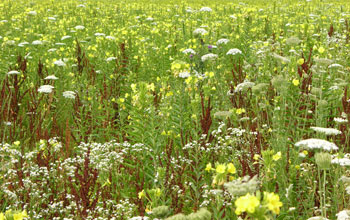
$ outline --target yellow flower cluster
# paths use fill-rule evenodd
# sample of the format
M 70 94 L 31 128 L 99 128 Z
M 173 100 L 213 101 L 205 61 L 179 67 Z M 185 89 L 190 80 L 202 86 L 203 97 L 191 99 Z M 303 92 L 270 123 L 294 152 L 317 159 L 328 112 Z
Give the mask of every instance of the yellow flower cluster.
M 18 220 L 23 220 L 23 219 L 28 217 L 27 212 L 25 210 L 21 212 L 10 210 L 12 209 L 10 209 L 6 211 L 4 215 L 4 213 L 0 213 L 0 220 L 11 220 L 9 219 Z
M 279 214 L 280 212 L 280 208 L 281 208 L 283 204 L 280 200 L 279 196 L 274 193 L 267 192 L 263 192 L 264 197 L 262 203 L 259 199 L 259 196 L 252 195 L 249 193 L 244 196 L 239 197 L 235 202 L 236 209 L 235 212 L 238 216 L 244 212 L 251 214 L 255 213 L 259 209 L 266 209 L 270 211 L 274 214 Z M 265 214 L 265 211 L 261 212 Z

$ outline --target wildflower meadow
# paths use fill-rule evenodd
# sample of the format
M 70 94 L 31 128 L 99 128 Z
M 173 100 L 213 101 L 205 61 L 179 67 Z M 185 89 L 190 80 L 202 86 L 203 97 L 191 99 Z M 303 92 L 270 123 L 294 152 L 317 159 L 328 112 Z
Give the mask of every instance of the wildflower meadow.
M 0 220 L 46 219 L 51 220 L 244 220 L 350 220 L 350 0 L 67 0 L 0 0 Z

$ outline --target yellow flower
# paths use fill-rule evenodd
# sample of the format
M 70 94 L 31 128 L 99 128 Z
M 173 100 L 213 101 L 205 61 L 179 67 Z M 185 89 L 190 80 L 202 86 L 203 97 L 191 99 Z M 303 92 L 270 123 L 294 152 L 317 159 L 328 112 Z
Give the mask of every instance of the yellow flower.
M 221 173 L 221 174 L 225 173 L 226 169 L 226 168 L 225 164 L 218 164 L 216 167 L 216 171 L 217 173 Z
M 208 163 L 206 166 L 205 170 L 209 172 L 211 171 L 212 167 L 211 163 Z
M 13 214 L 13 219 L 16 220 L 23 220 L 24 217 L 28 217 L 28 216 L 25 210 L 20 213 Z
M 273 160 L 276 161 L 280 159 L 281 159 L 281 152 L 279 152 L 274 155 L 273 156 Z
M 255 154 L 253 158 L 253 159 L 257 161 L 258 159 L 259 161 L 260 155 L 259 154 Z
M 20 144 L 20 141 L 15 141 L 13 144 L 17 146 L 21 145 Z
M 0 220 L 5 220 L 4 214 L 2 213 L 0 213 Z
M 227 166 L 227 171 L 232 174 L 235 174 L 236 173 L 236 169 L 233 163 L 229 163 Z
M 323 52 L 324 54 L 325 49 L 321 46 L 318 50 L 318 52 L 322 54 Z
M 145 197 L 145 193 L 143 189 L 142 191 L 138 193 L 138 198 L 140 199 L 144 197 Z
M 298 79 L 293 79 L 292 83 L 293 83 L 294 86 L 298 86 L 300 83 Z
M 244 212 L 253 213 L 255 212 L 256 206 L 257 208 L 260 204 L 260 203 L 257 197 L 248 193 L 247 195 L 239 197 L 235 202 L 236 209 L 235 212 L 238 216 L 239 215 Z
M 283 204 L 280 201 L 279 195 L 277 195 L 273 193 L 264 192 L 264 197 L 267 203 L 267 205 L 268 209 L 272 211 L 273 213 L 278 214 L 279 214 L 280 210 L 280 206 L 281 208 Z
M 244 108 L 239 108 L 236 110 L 236 114 L 240 115 L 241 114 L 245 113 L 246 112 Z
M 305 60 L 302 58 L 300 59 L 296 62 L 300 65 L 304 64 Z

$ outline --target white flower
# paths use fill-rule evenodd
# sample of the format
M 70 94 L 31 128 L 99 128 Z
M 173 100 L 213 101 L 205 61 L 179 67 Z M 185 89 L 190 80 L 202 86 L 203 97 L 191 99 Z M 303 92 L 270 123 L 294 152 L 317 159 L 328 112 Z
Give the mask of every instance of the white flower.
M 54 52 L 58 49 L 54 48 L 52 48 L 47 51 L 49 52 Z
M 78 25 L 76 26 L 75 27 L 76 30 L 81 30 L 85 29 L 85 27 L 81 25 Z
M 28 15 L 33 15 L 33 16 L 37 15 L 37 12 L 35 11 L 30 11 L 29 10 Z
M 142 216 L 144 217 L 140 216 L 136 216 L 136 217 L 129 218 L 129 220 L 148 220 L 149 218 L 150 217 Z
M 14 70 L 10 71 L 6 74 L 9 75 L 17 75 L 22 74 L 18 71 Z
M 217 54 L 209 53 L 210 54 L 203 55 L 201 58 L 202 61 L 204 62 L 208 60 L 213 60 L 219 57 L 218 56 Z
M 327 218 L 325 218 L 321 216 L 316 216 L 314 217 L 309 218 L 306 220 L 330 220 Z
M 54 62 L 54 65 L 61 66 L 63 67 L 67 65 L 61 60 L 58 60 Z
M 63 91 L 63 96 L 66 98 L 71 99 L 75 99 L 76 93 L 72 91 L 65 91 L 64 93 Z
M 180 72 L 179 75 L 180 78 L 188 78 L 190 75 L 190 73 L 186 71 L 184 72 Z
M 64 36 L 60 39 L 63 41 L 63 40 L 71 38 L 71 36 L 67 35 L 68 36 Z
M 308 149 L 322 149 L 328 151 L 334 150 L 338 150 L 338 148 L 335 144 L 325 140 L 320 139 L 316 139 L 312 138 L 310 139 L 302 140 L 296 143 L 295 142 L 295 146 L 300 147 L 304 147 Z
M 242 51 L 236 48 L 232 49 L 231 49 L 225 54 L 227 55 L 231 55 L 242 54 Z
M 207 33 L 208 32 L 204 29 L 202 28 L 198 28 L 194 30 L 193 33 L 195 35 L 203 35 Z
M 230 41 L 228 39 L 222 38 L 224 39 L 220 39 L 215 43 L 218 45 L 222 44 L 226 44 Z
M 350 220 L 350 210 L 344 210 L 340 211 L 337 215 L 336 213 L 337 219 L 338 220 Z
M 106 39 L 113 40 L 117 39 L 116 38 L 112 36 L 106 36 Z
M 238 18 L 234 15 L 230 15 L 230 18 L 235 19 L 236 19 Z
M 50 85 L 42 85 L 44 86 L 40 86 L 40 88 L 38 90 L 39 93 L 51 93 L 54 87 Z
M 213 10 L 209 7 L 203 7 L 198 11 L 203 12 L 210 12 Z
M 273 55 L 273 57 L 281 62 L 286 63 L 290 63 L 290 59 L 287 58 L 279 55 L 275 53 L 273 53 L 272 57 Z
M 190 49 L 186 49 L 182 51 L 182 53 L 187 54 L 196 54 L 196 53 L 193 49 L 189 48 Z
M 331 128 L 315 127 L 309 127 L 313 130 L 319 133 L 327 135 L 337 135 L 341 134 L 341 131 L 337 130 L 338 129 Z
M 36 40 L 32 42 L 32 45 L 41 45 L 42 43 L 42 41 L 38 40 Z
M 337 164 L 341 166 L 350 166 L 350 154 L 345 154 L 343 158 L 339 158 L 335 155 L 332 155 L 332 164 Z
M 151 17 L 149 17 L 145 19 L 147 20 L 145 21 L 151 21 L 155 20 Z
M 48 17 L 48 20 L 55 21 L 57 19 L 54 17 Z
M 100 36 L 105 36 L 105 34 L 103 33 L 95 33 L 95 36 L 99 37 Z
M 19 47 L 24 47 L 24 46 L 29 44 L 30 43 L 25 41 L 18 44 Z
M 57 80 L 58 78 L 57 77 L 53 75 L 50 75 L 46 77 L 45 80 Z
M 118 58 L 114 57 L 110 57 L 105 60 L 108 62 L 109 62 L 113 60 L 116 60 Z
M 334 117 L 334 120 L 335 122 L 341 124 L 342 123 L 346 123 L 349 121 L 347 119 L 341 118 L 336 117 L 335 119 Z
M 343 66 L 339 64 L 335 63 L 330 65 L 329 64 L 328 68 L 343 68 Z
M 251 82 L 247 82 L 249 81 L 238 84 L 234 91 L 235 93 L 243 91 L 253 87 L 255 84 L 256 83 Z

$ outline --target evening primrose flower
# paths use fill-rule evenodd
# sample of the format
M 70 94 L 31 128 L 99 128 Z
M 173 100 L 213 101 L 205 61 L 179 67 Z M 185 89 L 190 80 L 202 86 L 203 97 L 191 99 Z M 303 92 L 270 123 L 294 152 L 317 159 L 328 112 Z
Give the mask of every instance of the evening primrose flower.
M 226 169 L 226 165 L 224 164 L 218 164 L 216 167 L 216 172 L 221 174 L 225 173 Z
M 320 54 L 324 53 L 325 49 L 321 46 L 318 50 L 318 51 Z
M 296 62 L 300 65 L 304 64 L 305 60 L 302 58 L 301 58 Z
M 227 171 L 232 174 L 235 174 L 236 173 L 236 169 L 233 163 L 229 163 L 227 166 Z
M 260 203 L 257 197 L 248 193 L 244 196 L 239 197 L 235 202 L 236 209 L 235 212 L 238 216 L 239 215 L 244 212 L 250 213 L 254 213 L 256 208 L 260 205 Z
M 145 197 L 145 193 L 143 189 L 142 191 L 138 193 L 138 198 L 140 199 L 144 197 Z
M 292 83 L 293 83 L 294 86 L 298 86 L 300 83 L 298 79 L 293 79 Z
M 264 198 L 267 203 L 267 208 L 275 214 L 279 214 L 280 210 L 280 206 L 281 208 L 283 204 L 280 201 L 279 195 L 273 194 L 275 193 L 264 192 Z
M 274 161 L 279 161 L 277 160 L 281 159 L 281 152 L 279 152 L 274 155 L 272 156 L 274 157 L 272 157 Z

